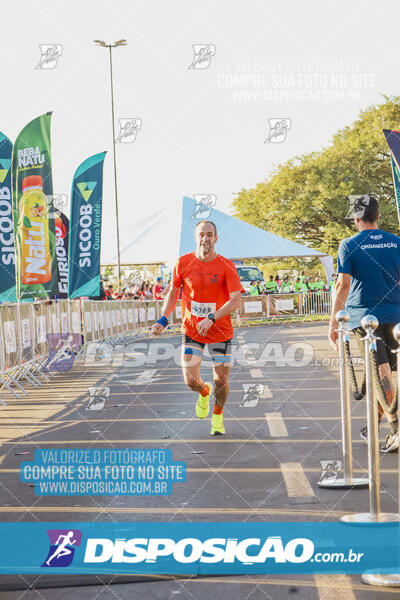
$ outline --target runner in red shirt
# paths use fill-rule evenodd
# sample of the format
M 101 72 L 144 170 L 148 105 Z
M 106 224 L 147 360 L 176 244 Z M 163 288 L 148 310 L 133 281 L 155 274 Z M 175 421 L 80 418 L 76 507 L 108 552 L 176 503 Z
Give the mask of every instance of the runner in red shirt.
M 242 288 L 235 265 L 229 260 L 216 253 L 214 247 L 218 237 L 215 224 L 210 221 L 200 221 L 195 227 L 196 251 L 180 257 L 174 269 L 171 286 L 163 306 L 163 315 L 152 329 L 154 334 L 159 334 L 168 323 L 168 317 L 174 309 L 181 287 L 182 291 L 183 372 L 186 385 L 192 390 L 199 393 L 196 409 L 196 415 L 204 420 L 208 415 L 212 384 L 203 382 L 200 373 L 201 361 L 205 345 L 207 343 L 213 366 L 215 404 L 212 416 L 211 435 L 220 435 L 225 433 L 222 413 L 229 391 L 229 376 L 233 330 L 230 317 L 230 313 L 239 308 Z

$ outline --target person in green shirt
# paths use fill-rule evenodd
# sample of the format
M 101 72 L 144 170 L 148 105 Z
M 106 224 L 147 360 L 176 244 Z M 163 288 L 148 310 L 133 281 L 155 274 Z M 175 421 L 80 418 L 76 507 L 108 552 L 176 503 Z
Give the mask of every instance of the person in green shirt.
M 317 276 L 314 285 L 314 291 L 317 292 L 318 295 L 321 295 L 321 292 L 324 290 L 325 286 L 324 282 L 323 282 L 319 276 Z
M 335 274 L 333 274 L 329 283 L 329 291 L 333 294 L 334 294 L 336 282 L 337 275 Z
M 277 283 L 274 279 L 273 275 L 270 275 L 269 279 L 270 280 L 265 283 L 265 290 L 267 294 L 271 294 L 277 291 Z
M 292 283 L 289 279 L 288 275 L 285 275 L 281 284 L 280 289 L 280 293 L 290 293 L 292 290 Z
M 307 289 L 311 291 L 312 292 L 316 291 L 315 287 L 315 283 L 313 282 L 313 278 L 311 277 L 309 277 L 307 281 Z
M 301 274 L 298 279 L 300 279 L 300 283 L 303 284 L 304 282 L 305 277 L 305 273 L 304 269 L 301 273 Z
M 306 289 L 304 283 L 302 282 L 300 277 L 297 277 L 294 287 L 295 294 L 296 293 L 300 293 L 306 291 Z
M 258 286 L 254 283 L 256 282 L 252 281 L 250 283 L 249 294 L 252 295 L 259 295 L 259 293 Z

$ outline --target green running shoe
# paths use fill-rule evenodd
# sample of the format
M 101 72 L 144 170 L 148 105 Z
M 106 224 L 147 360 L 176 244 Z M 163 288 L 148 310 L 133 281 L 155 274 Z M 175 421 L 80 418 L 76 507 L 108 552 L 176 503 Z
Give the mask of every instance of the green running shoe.
M 211 435 L 223 435 L 225 434 L 225 430 L 223 422 L 223 414 L 214 414 L 213 412 L 212 417 L 212 424 Z
M 209 392 L 207 396 L 202 396 L 200 393 L 196 405 L 196 416 L 201 419 L 203 419 L 207 417 L 209 413 L 209 402 L 212 391 L 212 384 L 210 383 L 206 383 L 204 384 L 208 386 Z

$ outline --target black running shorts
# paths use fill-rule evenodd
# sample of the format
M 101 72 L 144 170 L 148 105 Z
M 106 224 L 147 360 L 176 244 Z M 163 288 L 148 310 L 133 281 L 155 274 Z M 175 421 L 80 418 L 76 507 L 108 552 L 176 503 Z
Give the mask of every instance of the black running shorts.
M 210 356 L 214 364 L 215 363 L 230 363 L 232 351 L 232 339 L 221 342 L 215 342 L 207 344 Z M 183 332 L 182 337 L 183 354 L 188 355 L 194 355 L 203 356 L 204 348 L 206 344 L 194 340 L 184 333 Z
M 383 323 L 385 324 L 380 324 L 374 333 L 377 338 L 377 361 L 379 365 L 389 363 L 391 370 L 396 372 L 397 368 L 397 361 L 396 354 L 391 351 L 398 349 L 398 344 L 393 336 L 393 329 L 396 324 Z M 360 341 L 367 333 L 360 327 L 352 330 L 356 336 L 357 341 L 360 349 L 361 355 L 364 356 L 364 342 Z

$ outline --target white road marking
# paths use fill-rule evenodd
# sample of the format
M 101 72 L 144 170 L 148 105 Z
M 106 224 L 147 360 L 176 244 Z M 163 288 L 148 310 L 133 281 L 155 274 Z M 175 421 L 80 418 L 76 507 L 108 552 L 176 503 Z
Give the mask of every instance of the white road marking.
M 156 377 L 155 375 L 159 369 L 147 369 L 138 375 L 134 380 L 126 381 L 125 378 L 132 378 L 132 374 L 127 374 L 123 375 L 115 374 L 113 378 L 116 379 L 121 380 L 123 383 L 131 385 L 143 385 L 148 384 L 160 381 L 160 376 Z
M 265 417 L 268 425 L 271 437 L 284 437 L 288 436 L 288 432 L 281 413 L 277 412 L 278 413 L 273 412 L 269 413 L 265 413 Z
M 355 596 L 353 591 L 351 578 L 347 575 L 341 574 L 336 575 L 315 574 L 314 578 L 320 600 L 355 600 Z
M 281 463 L 280 466 L 287 490 L 288 496 L 297 498 L 302 497 L 310 497 L 314 496 L 313 490 L 306 476 L 302 466 L 300 463 L 292 462 L 294 463 Z
M 263 377 L 263 373 L 262 373 L 261 369 L 250 369 L 250 374 L 252 378 L 261 378 Z
M 261 395 L 261 397 L 265 399 L 269 399 L 273 398 L 273 395 L 268 385 L 267 384 L 263 384 L 263 391 Z

